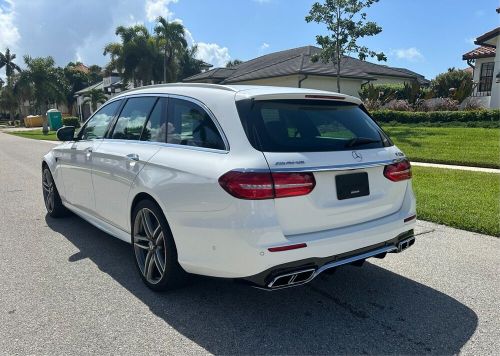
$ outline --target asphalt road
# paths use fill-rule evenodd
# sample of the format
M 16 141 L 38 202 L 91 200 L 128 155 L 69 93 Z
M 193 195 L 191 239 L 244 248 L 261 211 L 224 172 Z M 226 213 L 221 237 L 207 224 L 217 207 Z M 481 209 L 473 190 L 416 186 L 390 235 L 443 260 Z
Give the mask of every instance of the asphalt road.
M 319 277 L 307 286 L 272 292 L 261 291 L 224 280 L 197 277 L 190 286 L 174 292 L 158 295 L 144 287 L 133 265 L 130 246 L 101 232 L 78 217 L 55 220 L 46 216 L 41 193 L 40 157 L 52 147 L 51 143 L 19 138 L 0 133 L 0 353 L 11 354 L 282 354 L 425 354 L 500 354 L 500 239 L 462 231 L 419 221 L 419 235 L 415 246 L 400 254 L 392 254 L 383 260 L 371 260 L 362 267 L 342 267 L 334 275 Z

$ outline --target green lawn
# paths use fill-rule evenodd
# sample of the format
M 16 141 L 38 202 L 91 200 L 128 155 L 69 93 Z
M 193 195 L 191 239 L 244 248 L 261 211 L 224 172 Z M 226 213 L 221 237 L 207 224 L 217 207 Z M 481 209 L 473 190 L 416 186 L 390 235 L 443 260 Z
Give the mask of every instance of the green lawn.
M 441 127 L 428 127 L 416 125 L 382 125 L 383 129 L 387 132 L 396 145 L 412 160 L 415 161 L 450 164 L 496 168 L 500 168 L 500 129 L 496 128 Z
M 7 132 L 7 133 L 18 136 L 28 138 L 42 140 L 48 140 L 57 141 L 56 132 L 54 131 L 50 131 L 47 136 L 42 133 L 42 129 L 36 129 L 38 130 L 22 131 L 15 131 Z
M 417 208 L 418 218 L 467 230 L 496 236 L 500 236 L 500 174 L 421 167 L 413 166 L 413 185 L 417 199 Z

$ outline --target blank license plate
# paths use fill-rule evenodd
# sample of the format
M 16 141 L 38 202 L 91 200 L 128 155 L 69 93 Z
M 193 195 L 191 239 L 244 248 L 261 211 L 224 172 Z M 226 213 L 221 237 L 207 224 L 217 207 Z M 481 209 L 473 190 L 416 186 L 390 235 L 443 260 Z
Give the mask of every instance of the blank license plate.
M 370 194 L 369 189 L 368 174 L 365 172 L 361 173 L 357 173 L 340 175 L 335 176 L 336 182 L 337 194 L 337 198 L 340 200 L 348 199 L 357 197 L 366 196 Z

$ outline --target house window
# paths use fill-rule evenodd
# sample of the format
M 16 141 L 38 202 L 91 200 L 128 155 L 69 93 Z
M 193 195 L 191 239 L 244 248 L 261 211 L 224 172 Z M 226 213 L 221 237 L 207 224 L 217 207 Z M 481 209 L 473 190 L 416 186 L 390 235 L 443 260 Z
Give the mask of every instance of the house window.
M 481 92 L 490 92 L 492 87 L 493 74 L 494 66 L 494 62 L 492 62 L 482 63 L 481 68 L 479 83 L 479 87 L 478 91 Z

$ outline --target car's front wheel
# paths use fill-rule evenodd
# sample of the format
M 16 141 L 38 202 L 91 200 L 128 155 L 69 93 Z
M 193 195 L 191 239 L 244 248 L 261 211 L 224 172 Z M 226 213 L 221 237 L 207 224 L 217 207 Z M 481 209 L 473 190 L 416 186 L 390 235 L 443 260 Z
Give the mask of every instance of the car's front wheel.
M 48 167 L 44 167 L 42 171 L 42 185 L 44 202 L 48 213 L 51 217 L 56 218 L 62 217 L 68 215 L 69 211 L 63 205 L 59 194 L 52 175 Z
M 168 224 L 161 210 L 157 204 L 150 200 L 143 200 L 136 205 L 132 213 L 132 240 L 135 259 L 137 267 L 145 284 L 150 288 L 157 291 L 162 291 L 175 288 L 184 282 L 187 276 L 178 262 L 177 257 L 177 250 Z

